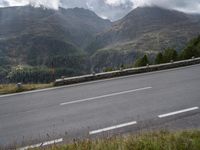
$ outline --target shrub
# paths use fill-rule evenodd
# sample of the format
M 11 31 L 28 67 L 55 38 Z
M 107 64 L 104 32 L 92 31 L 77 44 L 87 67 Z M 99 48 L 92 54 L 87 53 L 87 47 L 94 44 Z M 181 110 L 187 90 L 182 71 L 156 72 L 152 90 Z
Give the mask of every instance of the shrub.
M 136 67 L 140 67 L 145 66 L 148 64 L 149 64 L 149 60 L 147 56 L 148 55 L 144 55 L 141 59 L 140 57 L 138 60 L 137 59 L 134 66 Z

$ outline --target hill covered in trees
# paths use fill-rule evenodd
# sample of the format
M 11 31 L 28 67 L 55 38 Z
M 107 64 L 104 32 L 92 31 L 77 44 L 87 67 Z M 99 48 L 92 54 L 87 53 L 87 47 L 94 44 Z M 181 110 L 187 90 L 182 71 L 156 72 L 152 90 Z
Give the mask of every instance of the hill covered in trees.
M 40 8 L 36 8 L 29 6 L 22 7 L 0 8 L 0 61 L 1 75 L 14 70 L 20 70 L 17 68 L 23 68 L 23 71 L 39 72 L 43 70 L 40 74 L 45 74 L 54 70 L 56 78 L 61 76 L 59 75 L 65 75 L 69 76 L 87 73 L 90 71 L 90 59 L 84 49 L 96 35 L 96 34 L 105 30 L 111 26 L 111 22 L 109 20 L 105 20 L 99 17 L 93 12 L 82 8 L 66 9 L 60 8 L 59 10 L 55 10 Z M 12 72 L 9 76 L 9 77 L 13 76 Z M 3 80 L 2 76 L 0 79 Z
M 163 51 L 158 53 L 153 61 L 149 59 L 147 55 L 145 55 L 142 57 L 137 59 L 135 63 L 135 67 L 139 67 L 148 65 L 149 64 L 157 64 L 168 63 L 172 61 L 184 60 L 193 58 L 198 57 L 200 57 L 200 34 L 198 37 L 191 40 L 186 46 L 183 50 L 178 53 L 175 49 L 171 48 L 168 48 Z
M 102 67 L 113 67 L 118 66 L 118 67 L 122 64 L 130 64 L 134 62 L 136 58 L 145 55 L 143 54 L 151 55 L 152 58 L 158 53 L 169 47 L 175 49 L 179 51 L 183 49 L 188 41 L 193 38 L 200 34 L 200 15 L 191 15 L 172 10 L 165 9 L 156 7 L 144 7 L 142 8 L 137 8 L 132 11 L 126 16 L 120 20 L 116 22 L 114 22 L 112 28 L 98 35 L 94 41 L 90 45 L 87 50 L 93 57 L 94 63 L 94 68 L 97 70 L 102 70 Z

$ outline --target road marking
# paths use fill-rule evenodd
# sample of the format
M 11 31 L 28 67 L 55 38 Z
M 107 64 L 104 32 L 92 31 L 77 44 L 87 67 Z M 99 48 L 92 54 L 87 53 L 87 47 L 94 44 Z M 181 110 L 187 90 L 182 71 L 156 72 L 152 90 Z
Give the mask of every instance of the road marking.
M 35 144 L 36 145 L 27 146 L 22 148 L 16 149 L 19 150 L 26 150 L 30 149 L 37 148 L 44 146 L 55 144 L 62 142 L 63 142 L 63 139 L 61 138 L 59 139 L 54 140 L 41 143 Z
M 97 130 L 95 130 L 88 133 L 91 135 L 96 134 L 104 132 L 111 130 L 112 130 L 125 127 L 137 124 L 137 122 L 135 121 L 131 122 L 118 125 L 105 128 Z
M 162 118 L 167 117 L 179 114 L 192 111 L 199 109 L 199 107 L 194 107 L 186 109 L 185 109 L 173 112 L 165 114 L 160 115 L 157 117 Z
M 153 87 L 144 87 L 146 88 L 141 88 L 132 90 L 124 91 L 116 93 L 113 93 L 105 95 L 95 97 L 89 98 L 78 100 L 67 102 L 59 104 L 62 105 L 60 106 L 66 105 L 78 103 L 89 101 L 90 101 L 103 98 L 115 96 L 125 94 L 134 92 L 139 91 L 150 89 Z

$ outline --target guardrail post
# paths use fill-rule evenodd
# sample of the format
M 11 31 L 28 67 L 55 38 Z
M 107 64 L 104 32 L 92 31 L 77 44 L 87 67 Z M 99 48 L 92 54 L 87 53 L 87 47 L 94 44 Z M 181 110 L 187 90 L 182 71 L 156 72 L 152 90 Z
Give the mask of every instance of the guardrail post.
M 96 76 L 96 73 L 94 72 L 91 73 L 93 74 L 91 75 Z
M 61 76 L 61 79 L 64 80 L 65 78 L 65 76 Z
M 16 86 L 17 89 L 21 89 L 23 85 L 21 84 L 23 83 L 17 83 Z

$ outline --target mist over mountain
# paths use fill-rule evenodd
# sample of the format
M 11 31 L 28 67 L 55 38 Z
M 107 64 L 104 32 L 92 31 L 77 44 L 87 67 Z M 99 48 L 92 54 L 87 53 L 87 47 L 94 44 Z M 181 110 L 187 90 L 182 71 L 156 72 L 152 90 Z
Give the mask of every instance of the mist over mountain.
M 104 18 L 107 18 L 113 21 L 118 20 L 123 17 L 132 10 L 138 7 L 156 6 L 158 7 L 181 11 L 187 13 L 200 13 L 200 0 L 0 0 L 0 7 L 5 7 L 20 6 L 31 5 L 35 7 L 42 7 L 50 9 L 54 9 L 58 10 L 60 8 L 58 7 L 67 8 L 73 8 L 78 7 L 88 9 L 95 12 L 95 13 Z

